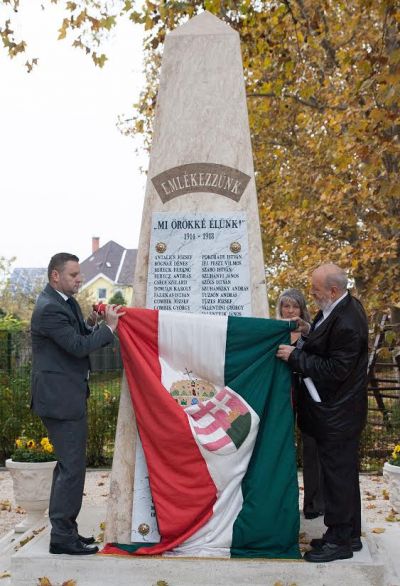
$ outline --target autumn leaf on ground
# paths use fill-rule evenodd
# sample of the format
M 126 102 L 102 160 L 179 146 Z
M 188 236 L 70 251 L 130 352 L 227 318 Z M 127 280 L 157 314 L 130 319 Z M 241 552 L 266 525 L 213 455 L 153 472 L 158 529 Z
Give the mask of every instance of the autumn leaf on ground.
M 40 577 L 38 581 L 38 586 L 52 586 L 52 584 L 48 578 L 46 577 Z
M 11 577 L 11 574 L 7 571 L 3 571 L 5 572 L 0 572 L 0 579 L 4 578 Z
M 25 508 L 24 510 L 21 506 L 17 506 L 15 509 L 15 512 L 18 514 L 24 514 L 26 513 Z
M 392 512 L 388 514 L 385 518 L 386 521 L 389 522 L 395 522 L 397 520 L 395 515 Z
M 372 504 L 367 505 L 366 508 L 367 509 L 375 509 L 376 507 L 376 505 L 371 503 Z
M 98 486 L 104 486 L 105 483 L 103 482 L 98 482 Z
M 389 500 L 389 494 L 387 490 L 383 488 L 382 493 L 384 500 Z
M 29 535 L 25 538 L 20 540 L 19 545 L 21 547 L 23 547 L 25 545 L 34 538 L 34 535 L 32 534 L 30 535 Z
M 388 518 L 385 520 L 394 521 L 400 521 L 400 516 L 399 518 L 398 513 L 395 509 L 391 508 L 390 513 L 389 511 Z
M 62 585 L 63 586 L 76 586 L 77 584 L 76 580 L 70 579 L 68 580 L 63 582 Z
M 5 510 L 10 512 L 11 510 L 11 502 L 8 500 L 4 500 L 0 501 L 0 510 Z
M 104 521 L 99 524 L 100 532 L 97 536 L 96 538 L 96 542 L 98 543 L 102 543 L 104 540 L 104 533 L 106 525 Z
M 309 544 L 310 540 L 306 532 L 302 532 L 300 533 L 299 534 L 299 543 L 302 544 Z
M 385 528 L 378 528 L 380 527 L 372 529 L 372 533 L 379 534 L 383 533 L 385 532 Z

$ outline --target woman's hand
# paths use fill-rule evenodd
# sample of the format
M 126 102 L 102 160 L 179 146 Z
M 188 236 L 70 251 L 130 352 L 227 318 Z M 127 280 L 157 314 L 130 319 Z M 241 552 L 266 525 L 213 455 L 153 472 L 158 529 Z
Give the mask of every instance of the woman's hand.
M 279 345 L 277 353 L 276 352 L 276 357 L 277 357 L 287 362 L 289 357 L 295 348 L 294 346 L 288 345 Z

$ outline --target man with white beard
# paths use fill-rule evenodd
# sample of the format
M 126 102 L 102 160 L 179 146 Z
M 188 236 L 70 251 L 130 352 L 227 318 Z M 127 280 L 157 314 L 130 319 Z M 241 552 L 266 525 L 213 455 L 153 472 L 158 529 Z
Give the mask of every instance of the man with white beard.
M 312 550 L 305 553 L 304 560 L 311 562 L 325 562 L 353 557 L 353 552 L 362 549 L 361 534 L 361 509 L 358 470 L 358 455 L 359 439 L 366 420 L 367 400 L 368 328 L 365 312 L 360 302 L 347 292 L 347 276 L 341 268 L 333 264 L 323 264 L 312 273 L 311 294 L 320 309 L 311 326 L 300 318 L 296 318 L 298 329 L 303 335 L 297 346 L 280 345 L 276 356 L 287 362 L 292 371 L 301 374 L 298 392 L 298 422 L 301 430 L 315 438 L 321 465 L 324 486 L 325 508 L 324 520 L 327 530 L 321 539 L 311 540 Z

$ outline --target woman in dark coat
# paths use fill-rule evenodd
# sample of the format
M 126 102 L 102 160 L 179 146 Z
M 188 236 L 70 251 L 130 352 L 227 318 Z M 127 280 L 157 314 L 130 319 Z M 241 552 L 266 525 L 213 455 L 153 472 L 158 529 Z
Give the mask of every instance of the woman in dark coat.
M 303 512 L 306 519 L 313 519 L 324 513 L 324 504 L 322 478 L 319 459 L 315 440 L 305 432 L 301 433 L 302 451 L 304 492 L 303 499 Z M 291 319 L 299 317 L 311 324 L 311 319 L 309 314 L 304 296 L 300 291 L 294 288 L 290 288 L 282 292 L 277 301 L 276 314 L 278 319 Z M 293 331 L 291 334 L 291 343 L 295 346 L 301 334 Z M 294 397 L 294 406 L 296 409 L 296 397 Z

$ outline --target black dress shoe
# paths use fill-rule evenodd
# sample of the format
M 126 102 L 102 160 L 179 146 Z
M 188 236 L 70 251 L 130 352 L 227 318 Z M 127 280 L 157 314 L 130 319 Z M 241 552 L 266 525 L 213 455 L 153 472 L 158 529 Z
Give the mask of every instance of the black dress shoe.
M 322 563 L 329 562 L 342 559 L 347 559 L 353 557 L 353 552 L 350 545 L 340 545 L 327 542 L 324 542 L 321 548 L 315 549 L 309 551 L 304 554 L 303 559 L 309 562 Z
M 78 540 L 74 543 L 58 544 L 59 543 L 54 544 L 50 543 L 49 551 L 53 554 L 83 555 L 88 555 L 95 554 L 99 551 L 97 546 L 90 546 L 85 544 Z
M 357 537 L 355 537 L 351 539 L 351 543 L 352 551 L 356 552 L 360 551 L 363 547 L 362 543 L 361 538 Z M 325 542 L 324 538 L 315 538 L 310 541 L 310 546 L 314 548 L 320 549 Z
M 82 536 L 78 534 L 78 538 L 81 543 L 88 545 L 94 544 L 95 543 L 95 539 L 93 536 L 87 537 Z

